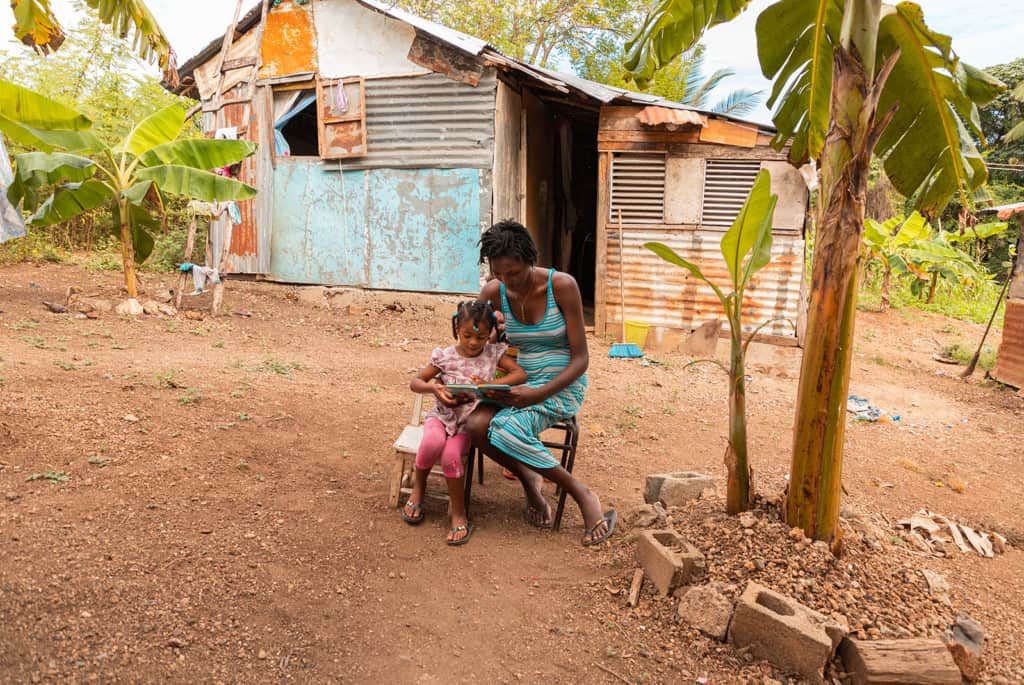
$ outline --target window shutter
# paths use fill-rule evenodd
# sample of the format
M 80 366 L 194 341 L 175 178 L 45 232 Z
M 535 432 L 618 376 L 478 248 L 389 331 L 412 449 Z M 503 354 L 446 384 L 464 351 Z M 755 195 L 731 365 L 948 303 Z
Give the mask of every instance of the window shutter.
M 612 163 L 611 213 L 610 220 L 616 223 L 621 208 L 623 224 L 647 224 L 660 225 L 664 223 L 665 167 L 665 156 L 661 154 L 645 154 L 615 153 Z
M 340 80 L 317 80 L 318 117 L 320 156 L 324 159 L 340 159 L 365 156 L 367 152 L 365 112 L 365 96 L 364 79 L 357 77 Z
M 731 226 L 742 207 L 753 185 L 762 163 L 758 160 L 730 160 L 706 159 L 701 225 L 727 227 Z

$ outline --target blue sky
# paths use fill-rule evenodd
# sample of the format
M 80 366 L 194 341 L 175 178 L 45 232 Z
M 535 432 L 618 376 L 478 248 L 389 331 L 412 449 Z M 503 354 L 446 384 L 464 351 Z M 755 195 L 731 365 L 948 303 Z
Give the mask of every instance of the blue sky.
M 1024 2 L 1020 0 L 921 0 L 921 4 L 930 27 L 954 37 L 953 48 L 968 63 L 981 67 L 1007 62 L 1024 56 Z M 773 0 L 755 0 L 738 20 L 713 28 L 705 38 L 708 71 L 723 67 L 733 68 L 737 75 L 726 81 L 712 96 L 713 101 L 729 90 L 743 87 L 757 89 L 766 88 L 768 83 L 761 75 L 757 62 L 754 25 L 757 14 Z M 146 0 L 149 6 L 169 36 L 181 62 L 194 54 L 211 40 L 222 34 L 231 20 L 236 0 Z M 0 4 L 0 26 L 7 27 L 14 22 L 7 2 Z M 67 0 L 53 0 L 60 17 L 69 18 L 70 11 Z M 749 116 L 755 120 L 770 122 L 769 110 L 762 107 Z M 244 0 L 243 13 L 254 5 L 259 0 Z

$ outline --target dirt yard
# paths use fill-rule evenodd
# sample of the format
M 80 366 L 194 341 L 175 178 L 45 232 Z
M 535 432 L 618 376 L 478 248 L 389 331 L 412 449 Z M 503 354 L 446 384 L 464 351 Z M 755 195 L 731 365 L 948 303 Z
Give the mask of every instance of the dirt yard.
M 41 301 L 62 302 L 71 284 L 119 301 L 119 274 L 91 274 L 79 266 L 0 267 L 0 682 L 345 683 L 774 683 L 788 677 L 674 620 L 676 601 L 645 589 L 638 608 L 627 607 L 625 594 L 636 563 L 628 513 L 642 503 L 644 475 L 669 470 L 699 470 L 717 477 L 720 498 L 671 515 L 708 557 L 710 569 L 741 588 L 748 577 L 787 592 L 794 573 L 817 581 L 805 601 L 830 604 L 866 635 L 939 635 L 942 622 L 963 611 L 984 624 L 987 634 L 983 679 L 997 683 L 1024 682 L 1024 544 L 1022 421 L 1024 398 L 981 378 L 961 382 L 955 368 L 932 361 L 939 342 L 978 341 L 980 327 L 911 311 L 860 314 L 852 392 L 901 417 L 894 423 L 849 423 L 845 466 L 845 516 L 895 521 L 924 508 L 1008 537 L 1012 547 L 993 558 L 924 556 L 887 531 L 874 552 L 851 538 L 849 555 L 835 563 L 788 539 L 769 504 L 785 486 L 799 358 L 796 349 L 758 347 L 752 351 L 749 394 L 751 451 L 765 524 L 751 546 L 721 511 L 726 412 L 724 377 L 710 365 L 688 368 L 682 355 L 658 355 L 656 365 L 607 358 L 608 342 L 591 338 L 590 384 L 576 473 L 626 518 L 608 545 L 583 549 L 580 513 L 570 505 L 559 534 L 525 525 L 521 492 L 488 462 L 483 486 L 473 487 L 474 538 L 463 548 L 446 547 L 444 508 L 428 508 L 426 525 L 412 529 L 385 502 L 394 441 L 411 411 L 410 376 L 449 335 L 448 302 L 394 295 L 362 310 L 313 308 L 287 286 L 231 282 L 222 318 L 81 318 L 48 312 Z M 939 571 L 951 585 L 949 605 L 927 597 L 921 568 Z M 744 566 L 747 554 L 766 554 L 767 567 Z

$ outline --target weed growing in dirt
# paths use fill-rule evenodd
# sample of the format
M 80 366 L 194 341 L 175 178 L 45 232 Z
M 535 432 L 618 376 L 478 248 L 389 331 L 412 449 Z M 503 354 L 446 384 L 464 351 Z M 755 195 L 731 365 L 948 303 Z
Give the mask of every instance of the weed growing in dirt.
M 379 386 L 375 385 L 371 385 L 367 387 L 366 391 L 369 393 L 378 393 L 382 392 L 382 388 Z
M 205 327 L 197 327 L 189 331 L 192 335 L 202 337 L 208 336 L 210 332 L 210 329 Z
M 38 349 L 48 349 L 46 343 L 45 338 L 38 336 L 20 336 L 21 340 Z
M 189 405 L 199 403 L 203 397 L 202 393 L 196 389 L 192 388 L 188 388 L 182 396 L 177 399 L 180 405 Z
M 167 332 L 174 333 L 180 331 L 181 327 L 180 321 L 172 320 L 166 324 L 165 328 Z
M 961 329 L 958 327 L 951 324 L 947 323 L 937 330 L 937 332 L 945 334 L 957 335 L 961 335 Z
M 253 417 L 247 413 L 243 412 L 238 414 L 238 420 L 241 421 L 250 421 Z
M 361 472 L 358 475 L 365 480 L 369 482 L 378 482 L 382 479 L 379 473 L 375 471 L 365 473 Z
M 176 370 L 169 370 L 167 371 L 155 374 L 155 378 L 159 387 L 163 388 L 176 389 L 185 387 L 175 380 Z
M 643 417 L 643 409 L 640 405 L 634 404 L 630 404 L 625 407 L 624 411 L 628 414 L 635 417 Z
M 292 370 L 301 370 L 305 367 L 299 362 L 294 361 L 288 362 L 283 362 L 273 359 L 265 359 L 263 363 L 263 369 L 268 372 L 275 373 L 281 375 L 289 375 Z
M 112 350 L 125 350 L 129 349 L 129 346 L 125 344 L 119 343 L 114 343 L 110 346 Z
M 942 352 L 943 356 L 954 359 L 961 365 L 968 365 L 972 359 L 976 350 L 972 344 L 961 342 L 957 342 L 944 348 Z M 985 371 L 990 371 L 995 367 L 996 361 L 996 351 L 990 346 L 985 346 L 979 358 L 978 366 Z
M 922 467 L 914 461 L 908 458 L 904 457 L 897 460 L 897 464 L 903 468 L 909 471 L 916 473 L 923 473 Z
M 667 404 L 663 406 L 661 411 L 664 415 L 671 416 L 675 414 L 675 408 L 671 405 Z
M 865 330 L 860 334 L 861 340 L 869 342 L 874 340 L 876 336 L 876 332 L 873 330 Z
M 63 370 L 68 371 L 72 371 L 78 368 L 74 363 L 61 360 L 55 360 L 54 363 L 55 365 Z
M 97 348 L 99 345 L 99 343 L 95 341 L 90 341 L 86 343 L 86 347 L 91 348 Z
M 34 473 L 29 475 L 26 479 L 27 482 L 38 480 L 47 480 L 56 483 L 64 483 L 70 481 L 71 477 L 62 471 L 55 471 L 50 469 L 42 473 Z
M 890 364 L 888 360 L 883 356 L 879 354 L 874 354 L 876 355 L 872 355 L 868 358 L 870 362 L 880 366 L 889 366 Z
M 33 330 L 38 327 L 39 323 L 37 320 L 28 320 L 9 324 L 7 327 L 12 330 L 17 331 Z
M 221 339 L 214 342 L 211 346 L 215 348 L 224 348 L 226 345 L 225 341 Z
M 95 456 L 89 458 L 88 461 L 89 464 L 102 468 L 109 464 L 112 459 Z
M 250 469 L 250 464 L 244 459 L 240 459 L 238 463 L 236 464 L 235 468 L 244 471 Z

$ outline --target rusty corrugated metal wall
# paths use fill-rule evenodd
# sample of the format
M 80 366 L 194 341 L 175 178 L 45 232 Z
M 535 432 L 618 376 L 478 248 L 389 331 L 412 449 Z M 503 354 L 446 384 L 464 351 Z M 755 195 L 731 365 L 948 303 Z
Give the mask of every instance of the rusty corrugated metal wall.
M 1006 305 L 1002 341 L 998 351 L 997 362 L 993 375 L 998 381 L 1024 389 L 1024 257 L 1020 256 L 1024 247 L 1024 235 L 1018 240 L 1016 269 L 1012 275 L 1013 280 L 1010 285 Z
M 706 277 L 721 287 L 731 279 L 721 251 L 721 232 L 624 226 L 625 275 L 625 319 L 644 321 L 654 327 L 688 330 L 715 319 L 725 319 L 721 304 L 712 290 L 685 270 L 665 262 L 642 245 L 648 241 L 663 242 L 685 259 L 698 265 Z M 804 243 L 802 239 L 791 236 L 780 236 L 773 239 L 772 262 L 754 277 L 747 289 L 743 312 L 745 330 L 750 331 L 767 319 L 786 318 L 796 322 L 800 306 Z M 607 272 L 610 291 L 616 295 L 608 300 L 608 320 L 616 322 L 623 320 L 618 298 L 618 289 L 622 273 L 617 228 L 609 228 L 610 239 L 607 249 Z M 790 337 L 795 336 L 793 327 L 781 322 L 762 329 L 764 333 Z
M 365 81 L 367 142 L 368 153 L 365 157 L 342 160 L 342 169 L 394 168 L 466 168 L 491 169 L 493 158 L 496 81 L 495 70 L 490 68 L 485 71 L 476 87 L 451 80 L 438 74 L 369 79 Z

